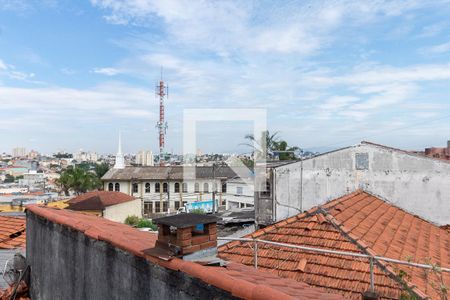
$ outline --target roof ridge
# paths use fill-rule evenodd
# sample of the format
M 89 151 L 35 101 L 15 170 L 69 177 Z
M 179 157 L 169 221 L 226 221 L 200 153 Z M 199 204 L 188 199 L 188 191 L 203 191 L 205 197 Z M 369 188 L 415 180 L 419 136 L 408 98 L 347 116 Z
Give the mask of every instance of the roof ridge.
M 425 159 L 437 161 L 439 162 L 450 163 L 450 161 L 442 159 L 419 154 L 412 152 L 411 151 L 393 147 L 388 146 L 368 141 L 361 141 L 360 145 L 369 145 L 385 149 L 403 153 L 404 154 L 419 158 L 423 158 Z
M 377 253 L 362 240 L 355 235 L 342 223 L 335 219 L 333 215 L 323 208 L 321 208 L 322 212 L 326 215 L 326 219 L 338 230 L 340 231 L 342 235 L 359 248 L 360 248 L 362 252 L 373 257 L 378 256 Z M 417 296 L 422 299 L 427 299 L 430 297 L 423 292 L 412 283 L 408 281 L 404 280 L 398 276 L 393 268 L 387 263 L 378 259 L 374 258 L 374 262 L 378 264 L 380 268 L 384 272 L 403 286 L 409 291 L 413 293 Z

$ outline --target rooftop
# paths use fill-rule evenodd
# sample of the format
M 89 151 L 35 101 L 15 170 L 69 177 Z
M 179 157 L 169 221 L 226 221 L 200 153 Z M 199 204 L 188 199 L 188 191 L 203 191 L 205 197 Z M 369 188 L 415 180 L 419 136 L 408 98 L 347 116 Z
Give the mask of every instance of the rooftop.
M 223 267 L 207 266 L 177 258 L 173 258 L 168 261 L 144 254 L 144 250 L 154 247 L 158 236 L 152 233 L 139 231 L 127 225 L 113 222 L 105 219 L 68 210 L 63 210 L 35 205 L 27 206 L 28 211 L 50 221 L 82 232 L 90 238 L 106 242 L 116 247 L 140 257 L 144 258 L 153 263 L 165 268 L 181 272 L 205 282 L 220 289 L 227 291 L 235 297 L 247 299 L 343 299 L 341 296 L 327 293 L 322 290 L 294 280 L 281 278 L 271 273 L 257 270 L 241 264 L 231 263 Z
M 26 240 L 25 235 L 25 217 L 7 216 L 0 216 L 0 249 L 9 249 L 24 248 Z
M 183 180 L 183 166 L 145 166 L 143 167 L 126 167 L 122 169 L 110 169 L 102 178 L 102 180 L 129 180 L 133 179 L 146 180 Z M 197 166 L 195 169 L 195 174 L 196 178 L 213 178 L 214 176 L 217 178 L 232 178 L 238 175 L 229 167 L 225 166 L 216 167 L 214 171 L 212 166 Z
M 69 204 L 67 208 L 73 210 L 102 210 L 107 207 L 110 206 L 135 200 L 135 198 L 126 194 L 120 192 L 108 191 L 94 191 L 83 194 L 72 199 L 67 202 Z
M 321 207 L 317 207 L 303 213 L 257 231 L 247 237 L 277 242 L 335 250 L 369 254 L 426 264 L 430 258 L 432 263 L 448 268 L 450 264 L 450 255 L 449 251 L 450 233 L 381 199 L 362 191 L 359 191 L 332 201 Z M 369 289 L 370 280 L 368 259 L 357 259 L 339 255 L 314 253 L 263 244 L 259 246 L 258 265 L 261 268 L 283 277 L 290 278 L 343 295 L 347 298 L 360 299 L 362 293 Z M 398 299 L 405 291 L 404 283 L 417 295 L 425 297 L 440 298 L 433 286 L 437 280 L 433 275 L 423 269 L 377 261 L 375 267 L 375 289 L 383 299 Z M 234 241 L 219 247 L 219 254 L 222 258 L 249 265 L 253 265 L 253 251 L 247 242 Z M 442 272 L 442 278 L 447 287 L 450 283 L 450 274 Z
M 210 215 L 190 213 L 185 213 L 169 216 L 161 217 L 153 220 L 154 223 L 164 225 L 171 226 L 179 228 L 186 228 L 194 226 L 198 224 L 208 224 L 212 223 L 217 222 L 218 218 L 214 216 Z

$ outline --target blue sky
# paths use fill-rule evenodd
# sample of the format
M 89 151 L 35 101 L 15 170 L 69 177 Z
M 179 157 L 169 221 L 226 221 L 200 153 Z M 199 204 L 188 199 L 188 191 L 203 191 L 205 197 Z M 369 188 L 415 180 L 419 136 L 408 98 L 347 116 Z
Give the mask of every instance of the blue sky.
M 0 152 L 10 152 L 13 147 L 20 146 L 49 153 L 60 150 L 75 151 L 79 149 L 94 150 L 102 153 L 115 152 L 118 132 L 123 131 L 124 152 L 134 152 L 143 148 L 157 151 L 157 133 L 155 127 L 158 116 L 158 102 L 154 94 L 154 87 L 159 78 L 161 65 L 170 90 L 166 116 L 169 126 L 166 143 L 169 151 L 181 152 L 183 108 L 266 108 L 268 113 L 268 127 L 292 144 L 314 150 L 324 150 L 355 144 L 361 140 L 368 140 L 400 148 L 413 149 L 444 145 L 450 137 L 450 7 L 449 1 L 240 1 L 174 1 L 116 0 L 64 1 L 0 0 Z M 215 122 L 201 127 L 198 133 L 199 148 L 206 152 L 247 151 L 242 145 L 244 135 L 253 130 L 250 123 Z

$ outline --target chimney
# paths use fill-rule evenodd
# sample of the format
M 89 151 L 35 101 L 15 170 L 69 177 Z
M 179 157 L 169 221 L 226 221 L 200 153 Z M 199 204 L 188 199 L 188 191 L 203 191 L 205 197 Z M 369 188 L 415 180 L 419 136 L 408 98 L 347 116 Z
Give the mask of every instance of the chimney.
M 369 290 L 365 292 L 364 291 L 362 299 L 365 300 L 377 300 L 379 299 L 379 295 L 374 291 L 371 291 Z
M 217 218 L 213 216 L 200 214 L 184 213 L 186 214 L 181 214 L 164 217 L 152 220 L 158 225 L 158 237 L 155 247 L 161 249 L 166 249 L 168 256 L 177 256 L 182 257 L 195 252 L 212 248 L 216 249 L 217 245 Z

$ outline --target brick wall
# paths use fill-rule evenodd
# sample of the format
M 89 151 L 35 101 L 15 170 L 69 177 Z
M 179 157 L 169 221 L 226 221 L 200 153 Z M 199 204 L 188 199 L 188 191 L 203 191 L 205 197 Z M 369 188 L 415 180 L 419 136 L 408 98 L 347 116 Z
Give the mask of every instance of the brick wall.
M 204 224 L 204 231 L 199 231 L 194 228 L 196 227 L 177 228 L 175 232 L 171 232 L 169 226 L 165 225 L 159 225 L 158 240 L 156 245 L 161 247 L 168 248 L 172 245 L 179 247 L 180 251 L 179 255 L 184 255 L 192 253 L 198 251 L 214 247 L 217 247 L 217 228 L 216 223 Z

